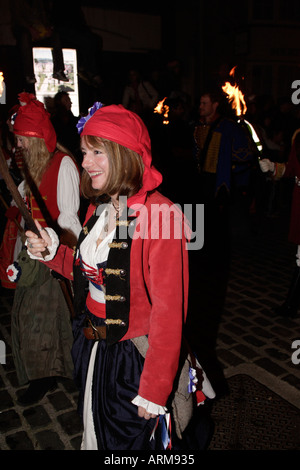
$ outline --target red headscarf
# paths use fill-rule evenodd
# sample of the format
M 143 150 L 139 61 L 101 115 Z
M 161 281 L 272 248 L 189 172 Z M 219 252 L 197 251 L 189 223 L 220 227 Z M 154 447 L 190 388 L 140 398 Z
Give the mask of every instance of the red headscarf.
M 46 145 L 49 152 L 53 152 L 55 150 L 57 141 L 56 134 L 50 119 L 50 115 L 46 110 L 43 104 L 36 99 L 34 95 L 24 92 L 19 95 L 19 100 L 21 105 L 18 110 L 14 123 L 14 134 L 29 137 L 36 137 L 44 139 Z
M 97 110 L 86 122 L 80 136 L 87 135 L 101 137 L 117 143 L 138 153 L 142 158 L 144 165 L 143 186 L 139 192 L 130 198 L 130 205 L 137 203 L 143 203 L 147 192 L 156 188 L 162 183 L 162 176 L 152 165 L 151 143 L 148 131 L 144 123 L 138 115 L 133 112 L 126 109 L 121 105 L 104 106 Z

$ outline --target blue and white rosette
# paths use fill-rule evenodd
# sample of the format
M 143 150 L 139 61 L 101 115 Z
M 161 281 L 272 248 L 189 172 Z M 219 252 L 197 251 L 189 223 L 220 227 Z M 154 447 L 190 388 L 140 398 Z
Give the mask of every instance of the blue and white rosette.
M 93 106 L 90 108 L 89 108 L 87 116 L 81 117 L 76 125 L 76 126 L 80 135 L 86 123 L 92 116 L 96 111 L 104 106 L 104 104 L 100 102 L 95 102 Z

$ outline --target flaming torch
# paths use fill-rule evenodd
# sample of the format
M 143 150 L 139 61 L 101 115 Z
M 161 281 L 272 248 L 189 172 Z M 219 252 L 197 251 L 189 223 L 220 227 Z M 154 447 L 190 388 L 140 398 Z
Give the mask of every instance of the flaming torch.
M 245 114 L 247 110 L 246 101 L 245 103 L 244 95 L 236 84 L 232 85 L 230 82 L 226 82 L 222 89 L 227 95 L 228 99 L 236 113 L 237 116 L 241 116 Z M 230 71 L 229 75 L 234 78 L 234 74 L 235 72 L 236 66 Z
M 246 114 L 247 108 L 243 94 L 235 82 L 232 86 L 232 84 L 228 81 L 222 86 L 222 90 L 227 94 L 228 100 L 236 114 L 239 117 L 238 122 L 242 121 L 246 125 L 255 144 L 260 155 L 262 151 L 262 145 L 258 136 L 252 124 L 245 120 L 243 116 Z M 234 79 L 234 75 L 236 66 L 232 68 L 229 74 Z
M 165 104 L 164 103 L 167 97 L 166 97 L 161 101 L 160 101 L 154 109 L 154 113 L 162 114 L 164 119 L 163 120 L 163 124 L 167 125 L 168 124 L 169 124 L 168 116 L 169 110 L 169 106 L 168 106 Z

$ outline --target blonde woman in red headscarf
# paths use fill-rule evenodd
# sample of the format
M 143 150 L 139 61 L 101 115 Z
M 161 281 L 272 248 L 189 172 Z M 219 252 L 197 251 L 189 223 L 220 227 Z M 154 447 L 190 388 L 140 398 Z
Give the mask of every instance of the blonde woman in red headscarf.
M 30 255 L 39 258 L 46 246 L 52 258 L 47 264 L 74 280 L 76 318 L 73 325 L 74 335 L 73 356 L 76 380 L 81 392 L 80 405 L 84 426 L 82 449 L 117 450 L 163 450 L 167 448 L 178 449 L 183 442 L 183 426 L 174 426 L 175 414 L 172 399 L 180 361 L 183 325 L 187 315 L 188 281 L 187 227 L 183 213 L 157 190 L 162 180 L 161 174 L 152 166 L 150 137 L 143 121 L 134 113 L 119 105 L 104 106 L 96 102 L 88 116 L 79 121 L 78 128 L 81 133 L 81 145 L 83 160 L 82 191 L 91 201 L 77 247 L 74 252 L 43 231 L 41 241 L 31 232 L 25 232 L 32 247 Z M 195 378 L 196 369 L 187 368 L 182 393 L 186 402 L 195 395 L 188 393 L 189 373 Z
M 12 346 L 15 365 L 20 385 L 29 384 L 28 388 L 18 399 L 19 404 L 26 406 L 40 400 L 48 390 L 55 388 L 57 377 L 71 377 L 73 372 L 71 350 L 73 338 L 69 310 L 58 280 L 46 265 L 29 258 L 26 247 L 16 243 L 15 251 L 20 250 L 13 265 L 7 271 L 10 280 L 17 283 L 12 311 Z M 48 226 L 54 229 L 74 246 L 81 230 L 81 226 L 78 216 L 80 200 L 80 180 L 78 168 L 66 150 L 59 150 L 54 129 L 50 121 L 50 117 L 43 104 L 26 92 L 18 96 L 21 104 L 14 119 L 13 131 L 16 137 L 17 145 L 23 149 L 25 180 L 21 183 L 19 190 L 33 218 L 39 222 L 41 228 Z

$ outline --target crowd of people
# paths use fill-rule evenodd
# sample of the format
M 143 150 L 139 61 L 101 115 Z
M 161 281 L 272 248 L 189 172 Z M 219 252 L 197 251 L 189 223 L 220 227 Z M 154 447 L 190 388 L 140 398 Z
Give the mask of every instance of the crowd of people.
M 49 114 L 42 103 L 31 94 L 20 93 L 18 109 L 12 119 L 16 146 L 23 150 L 22 180 L 18 188 L 36 225 L 36 231 L 27 230 L 25 215 L 15 214 L 20 220 L 17 239 L 4 239 L 13 245 L 13 261 L 5 272 L 15 286 L 11 328 L 13 355 L 20 385 L 29 385 L 17 401 L 24 406 L 35 403 L 56 386 L 56 377 L 74 377 L 80 391 L 79 408 L 84 426 L 82 449 L 179 449 L 198 434 L 189 425 L 196 404 L 214 396 L 214 392 L 197 359 L 182 340 L 183 328 L 187 315 L 189 274 L 187 245 L 190 229 L 182 211 L 157 190 L 162 180 L 162 174 L 152 165 L 151 142 L 146 125 L 138 115 L 120 105 L 107 105 L 97 102 L 77 124 L 82 155 L 82 172 L 70 152 L 58 143 L 56 133 Z M 80 221 L 80 178 L 82 195 L 90 201 L 82 227 Z M 65 291 L 74 293 L 71 310 Z M 165 276 L 163 282 L 159 272 L 163 263 Z M 160 220 L 160 206 L 166 211 Z M 184 390 L 177 393 L 176 383 Z M 62 287 L 70 282 L 72 289 Z M 182 405 L 188 413 L 182 416 Z M 124 226 L 128 232 L 124 239 Z
M 246 117 L 254 126 L 263 148 L 258 149 L 247 126 L 236 119 L 222 90 L 204 90 L 194 107 L 174 77 L 164 103 L 168 114 L 153 112 L 164 91 L 155 80 L 144 80 L 137 69 L 131 69 L 120 104 L 104 104 L 98 101 L 79 117 L 72 115 L 70 97 L 66 91 L 58 92 L 49 110 L 30 93 L 22 93 L 1 127 L 1 157 L 6 159 L 19 191 L 36 225 L 36 231 L 29 230 L 14 201 L 6 190 L 5 180 L 0 182 L 5 224 L 0 251 L 0 281 L 5 289 L 9 279 L 15 291 L 12 312 L 12 338 L 13 354 L 20 385 L 28 384 L 28 388 L 19 399 L 21 406 L 35 403 L 56 386 L 57 377 L 73 377 L 79 389 L 79 409 L 84 425 L 82 449 L 123 450 L 204 449 L 209 439 L 209 432 L 192 419 L 198 406 L 214 398 L 215 392 L 195 352 L 191 350 L 184 326 L 188 315 L 191 254 L 187 251 L 193 227 L 183 211 L 184 204 L 204 204 L 204 252 L 209 259 L 219 261 L 230 253 L 234 220 L 245 221 L 246 230 L 250 230 L 252 217 L 275 216 L 281 205 L 289 203 L 289 192 L 283 198 L 279 186 L 285 177 L 296 178 L 291 221 L 291 240 L 299 245 L 297 210 L 299 185 L 297 179 L 299 140 L 296 131 L 300 125 L 285 101 L 276 106 L 270 99 L 251 97 Z M 296 256 L 297 268 L 283 315 L 296 315 L 300 302 L 299 248 Z

